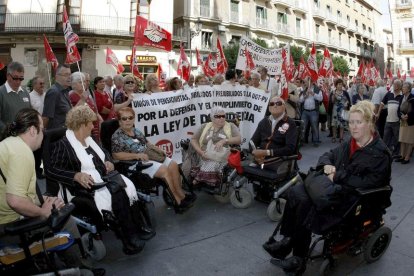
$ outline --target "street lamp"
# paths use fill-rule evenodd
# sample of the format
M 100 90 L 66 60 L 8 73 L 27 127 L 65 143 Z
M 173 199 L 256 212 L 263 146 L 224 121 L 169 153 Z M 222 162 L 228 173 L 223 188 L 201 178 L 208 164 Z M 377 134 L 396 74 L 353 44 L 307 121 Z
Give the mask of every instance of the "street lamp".
M 193 28 L 189 27 L 189 31 L 190 37 L 189 41 L 190 57 L 190 65 L 192 69 L 192 39 L 200 34 L 202 27 L 202 23 L 199 17 L 198 18 L 196 22 L 194 22 Z

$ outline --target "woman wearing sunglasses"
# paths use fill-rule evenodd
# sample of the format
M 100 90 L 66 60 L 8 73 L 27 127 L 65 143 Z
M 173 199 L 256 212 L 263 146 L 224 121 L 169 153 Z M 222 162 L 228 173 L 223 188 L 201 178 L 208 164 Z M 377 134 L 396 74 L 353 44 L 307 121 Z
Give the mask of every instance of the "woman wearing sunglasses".
M 229 123 L 225 121 L 226 114 L 224 109 L 218 105 L 212 108 L 210 116 L 211 122 L 203 124 L 194 135 L 191 140 L 191 144 L 200 157 L 199 165 L 194 178 L 194 184 L 203 183 L 212 187 L 217 187 L 222 183 L 223 171 L 224 166 L 227 164 L 227 159 L 222 161 L 212 160 L 212 157 L 207 150 L 209 143 L 213 146 L 215 151 L 219 152 L 223 150 L 223 147 L 228 147 L 228 145 L 239 145 L 241 142 L 241 136 L 239 130 L 233 123 Z
M 135 111 L 130 107 L 120 108 L 117 114 L 119 122 L 119 127 L 112 136 L 112 154 L 114 159 L 119 160 L 141 160 L 152 164 L 152 166 L 146 169 L 141 172 L 148 175 L 152 178 L 160 178 L 164 180 L 170 189 L 174 197 L 179 209 L 183 210 L 189 208 L 195 200 L 195 196 L 184 192 L 181 186 L 181 178 L 178 166 L 176 162 L 167 157 L 166 156 L 162 163 L 156 161 L 150 160 L 148 155 L 145 152 L 150 143 L 146 139 L 143 133 L 134 127 L 135 117 Z

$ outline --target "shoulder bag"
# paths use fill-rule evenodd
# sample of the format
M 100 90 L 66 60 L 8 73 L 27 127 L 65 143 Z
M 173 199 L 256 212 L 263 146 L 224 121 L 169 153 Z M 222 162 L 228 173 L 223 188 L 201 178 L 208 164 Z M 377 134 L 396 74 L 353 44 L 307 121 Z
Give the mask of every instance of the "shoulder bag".
M 147 142 L 145 152 L 143 153 L 147 154 L 149 159 L 154 161 L 162 163 L 165 160 L 166 156 L 165 152 L 156 146 L 152 144 L 148 144 Z
M 108 183 L 106 186 L 108 190 L 109 190 L 111 194 L 115 194 L 116 193 L 127 186 L 123 179 L 121 174 L 118 171 L 114 170 L 102 177 L 102 180 Z

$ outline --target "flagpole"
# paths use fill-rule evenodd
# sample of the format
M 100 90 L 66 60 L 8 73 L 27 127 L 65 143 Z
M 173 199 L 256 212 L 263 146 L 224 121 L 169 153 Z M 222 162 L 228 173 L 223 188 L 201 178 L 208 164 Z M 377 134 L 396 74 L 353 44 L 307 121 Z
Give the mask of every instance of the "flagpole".
M 84 77 L 83 79 L 82 74 L 80 74 L 82 86 L 84 93 L 86 92 L 85 86 L 84 83 Z M 80 67 L 79 65 L 79 61 L 75 62 L 77 63 L 77 65 L 79 73 L 81 73 Z
M 50 63 L 46 62 L 48 76 L 49 84 L 49 89 L 52 85 L 51 84 L 51 73 L 49 68 L 49 64 Z

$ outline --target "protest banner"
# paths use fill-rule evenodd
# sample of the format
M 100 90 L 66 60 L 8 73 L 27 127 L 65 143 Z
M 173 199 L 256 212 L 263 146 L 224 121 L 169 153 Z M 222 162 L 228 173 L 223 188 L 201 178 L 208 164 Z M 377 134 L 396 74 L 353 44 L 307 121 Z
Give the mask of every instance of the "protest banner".
M 263 66 L 267 68 L 269 75 L 281 75 L 282 57 L 282 48 L 266 49 L 262 47 L 250 39 L 245 36 L 242 36 L 239 43 L 239 50 L 236 63 L 236 69 L 244 71 L 246 67 L 246 56 L 245 52 L 247 49 L 250 53 L 256 67 Z M 290 54 L 290 48 L 287 44 L 284 48 L 288 57 Z
M 152 93 L 151 95 L 145 94 L 136 94 L 132 103 L 132 106 L 136 113 L 135 126 L 142 131 L 149 141 L 164 150 L 166 154 L 178 163 L 182 163 L 181 148 L 180 143 L 181 139 L 191 139 L 192 135 L 198 130 L 202 124 L 207 122 L 212 108 L 217 105 L 222 106 L 226 111 L 227 115 L 227 119 L 234 119 L 235 115 L 240 117 L 240 129 L 242 140 L 242 147 L 247 148 L 250 140 L 259 122 L 265 115 L 270 95 L 261 90 L 255 88 L 238 85 L 234 86 L 227 84 L 228 85 L 205 86 L 201 86 L 194 88 L 188 88 L 174 92 Z

